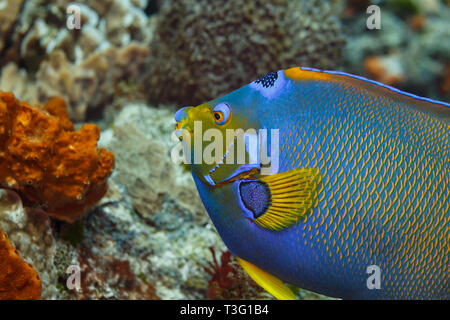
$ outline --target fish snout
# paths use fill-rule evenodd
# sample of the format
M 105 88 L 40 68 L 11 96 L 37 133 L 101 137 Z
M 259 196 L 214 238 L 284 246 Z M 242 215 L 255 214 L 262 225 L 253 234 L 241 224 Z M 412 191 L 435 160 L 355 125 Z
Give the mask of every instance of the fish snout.
M 188 118 L 188 114 L 187 112 L 190 107 L 184 107 L 180 109 L 175 113 L 176 128 L 177 130 L 182 128 L 182 124 L 185 123 Z
M 175 120 L 176 122 L 180 122 L 187 119 L 188 114 L 187 112 L 189 108 L 192 108 L 189 106 L 185 107 L 183 107 L 176 112 L 175 115 Z
M 194 127 L 194 121 L 201 121 L 206 117 L 211 114 L 211 111 L 207 104 L 203 104 L 196 107 L 188 106 L 182 108 L 175 113 L 176 130 L 183 130 L 189 131 L 192 135 Z
M 183 135 L 182 133 L 183 129 L 189 129 L 185 127 L 188 122 L 188 111 L 193 107 L 187 106 L 189 107 L 184 107 L 178 110 L 175 114 L 176 127 L 175 125 L 176 134 L 181 141 L 183 140 Z

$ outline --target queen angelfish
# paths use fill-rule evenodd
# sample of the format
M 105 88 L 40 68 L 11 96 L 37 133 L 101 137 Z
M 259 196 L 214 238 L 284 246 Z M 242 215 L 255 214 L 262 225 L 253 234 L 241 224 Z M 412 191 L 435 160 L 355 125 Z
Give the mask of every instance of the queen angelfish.
M 404 92 L 380 83 L 345 73 L 306 68 L 293 68 L 271 73 L 227 95 L 195 107 L 184 107 L 176 113 L 175 119 L 199 194 L 219 234 L 228 248 L 252 278 L 276 298 L 285 299 L 296 298 L 286 283 L 329 296 L 347 299 L 450 299 L 449 240 L 450 213 L 449 134 L 450 105 Z M 218 135 L 207 134 L 208 129 L 217 129 L 225 137 L 228 132 L 235 132 L 235 136 L 210 153 L 216 161 L 202 160 Z M 200 144 L 190 143 L 196 135 L 202 139 Z M 244 161 L 236 161 L 239 151 Z

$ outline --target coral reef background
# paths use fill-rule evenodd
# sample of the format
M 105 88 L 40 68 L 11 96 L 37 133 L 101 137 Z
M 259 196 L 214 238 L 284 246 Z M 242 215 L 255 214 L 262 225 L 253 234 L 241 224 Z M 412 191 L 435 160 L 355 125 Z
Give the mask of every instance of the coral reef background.
M 15 266 L 16 272 L 0 279 L 0 298 L 93 299 L 272 299 L 241 270 L 227 250 L 207 216 L 188 170 L 171 162 L 170 151 L 177 141 L 172 138 L 174 112 L 178 106 L 194 105 L 227 93 L 271 71 L 297 66 L 339 70 L 371 78 L 416 94 L 450 102 L 450 2 L 443 0 L 329 0 L 258 0 L 254 1 L 158 0 L 0 0 L 0 188 L 0 263 L 0 271 Z M 372 4 L 381 7 L 381 30 L 368 30 L 366 8 Z M 80 9 L 80 29 L 67 28 L 69 4 Z M 81 287 L 78 291 L 67 286 L 71 265 L 81 270 Z M 303 290 L 297 290 L 300 299 L 321 299 L 325 297 Z M 11 287 L 27 288 L 21 296 Z

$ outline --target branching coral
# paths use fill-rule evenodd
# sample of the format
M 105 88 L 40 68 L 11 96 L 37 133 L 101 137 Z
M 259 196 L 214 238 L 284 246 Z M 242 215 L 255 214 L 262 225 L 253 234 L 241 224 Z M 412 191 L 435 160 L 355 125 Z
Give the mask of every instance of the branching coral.
M 66 101 L 70 118 L 74 121 L 84 121 L 86 113 L 90 116 L 96 116 L 101 113 L 103 107 L 120 105 L 119 98 L 123 99 L 144 98 L 146 88 L 140 84 L 148 71 L 143 62 L 149 54 L 148 44 L 153 33 L 153 18 L 148 17 L 144 11 L 147 5 L 147 0 L 106 0 L 102 1 L 80 0 L 75 2 L 71 0 L 26 0 L 21 6 L 22 0 L 6 0 L 0 0 L 0 90 L 14 92 L 17 96 L 33 104 L 43 103 L 53 96 L 62 96 Z M 80 10 L 80 29 L 69 30 L 66 26 L 68 17 L 67 9 L 70 5 L 76 5 Z
M 147 31 L 148 19 L 143 10 L 146 5 L 145 1 L 105 0 L 101 1 L 81 0 L 76 1 L 68 0 L 26 0 L 23 5 L 17 17 L 13 16 L 17 20 L 11 33 L 11 45 L 8 49 L 10 56 L 28 66 L 30 70 L 35 70 L 46 55 L 50 54 L 56 50 L 62 50 L 72 62 L 80 62 L 96 51 L 112 46 L 124 46 L 133 41 L 146 42 L 149 35 Z M 76 4 L 80 11 L 81 29 L 70 30 L 66 28 L 67 14 L 67 8 L 72 4 Z M 9 20 L 15 6 L 20 7 L 20 0 L 10 0 L 6 3 L 19 3 L 15 5 L 10 5 Z
M 23 261 L 18 252 L 9 242 L 6 234 L 0 230 L 0 300 L 31 300 L 40 299 L 41 295 L 41 282 L 39 276 L 33 268 L 33 266 Z
M 5 45 L 5 41 L 8 41 L 8 36 L 18 17 L 19 12 L 21 7 L 24 0 L 17 0 L 13 1 L 1 1 L 0 4 L 0 53 Z
M 242 1 L 238 0 L 221 1 L 197 0 L 168 0 L 163 2 L 151 47 L 152 53 L 149 76 L 149 98 L 155 102 L 162 103 L 197 104 L 219 96 L 248 83 L 269 72 L 299 65 L 321 68 L 333 68 L 339 63 L 340 51 L 343 43 L 338 20 L 336 14 L 340 11 L 329 2 L 305 0 L 301 1 L 275 0 Z
M 89 206 L 97 202 L 105 194 L 107 187 L 106 182 L 114 166 L 114 155 L 103 148 L 97 149 L 97 143 L 100 133 L 98 126 L 90 124 L 83 125 L 79 132 L 75 132 L 64 110 L 64 101 L 60 99 L 52 99 L 44 107 L 47 111 L 31 106 L 24 102 L 19 102 L 13 94 L 0 92 L 0 186 L 18 191 L 27 205 L 37 205 L 50 215 L 65 221 L 72 222 L 81 217 Z
M 119 97 L 126 97 L 132 100 L 144 95 L 145 88 L 139 86 L 145 67 L 144 62 L 149 53 L 149 48 L 133 43 L 119 49 L 111 48 L 95 53 L 78 65 L 73 64 L 68 60 L 63 51 L 56 51 L 49 55 L 41 64 L 36 77 L 40 80 L 37 84 L 37 92 L 39 101 L 45 101 L 49 98 L 56 95 L 64 97 L 68 104 L 69 115 L 72 120 L 81 121 L 85 119 L 87 110 L 101 109 L 109 105 Z M 136 86 L 135 92 L 125 92 L 120 88 L 121 84 L 132 84 L 134 82 Z

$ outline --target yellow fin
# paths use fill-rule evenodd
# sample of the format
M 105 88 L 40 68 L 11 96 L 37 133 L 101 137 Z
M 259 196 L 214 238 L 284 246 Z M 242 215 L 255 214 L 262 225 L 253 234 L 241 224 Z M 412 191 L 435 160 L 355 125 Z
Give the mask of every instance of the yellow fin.
M 286 172 L 270 175 L 260 177 L 259 180 L 267 185 L 270 192 L 270 202 L 265 213 L 256 218 L 254 221 L 259 226 L 273 230 L 280 230 L 297 223 L 298 219 L 302 217 L 313 208 L 317 206 L 318 202 L 318 187 L 321 182 L 321 176 L 317 168 L 296 168 Z
M 242 267 L 249 275 L 253 280 L 263 288 L 277 299 L 282 300 L 296 300 L 296 297 L 290 289 L 280 280 L 274 276 L 264 271 L 258 267 L 236 256 L 237 260 Z

